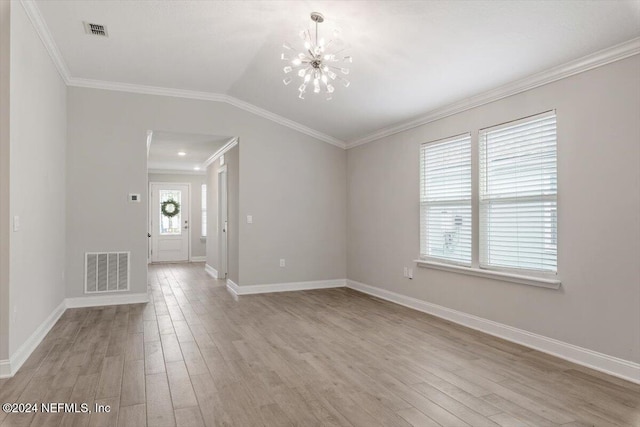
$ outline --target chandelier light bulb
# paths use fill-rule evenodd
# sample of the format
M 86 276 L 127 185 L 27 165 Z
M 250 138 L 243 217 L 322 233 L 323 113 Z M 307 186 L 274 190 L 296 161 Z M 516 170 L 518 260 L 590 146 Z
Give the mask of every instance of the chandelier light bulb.
M 297 75 L 302 81 L 299 87 L 299 98 L 304 99 L 307 86 L 313 79 L 313 94 L 325 92 L 327 100 L 331 100 L 335 89 L 328 81 L 338 79 L 346 89 L 350 84 L 349 80 L 337 75 L 338 72 L 347 76 L 350 72 L 349 68 L 335 67 L 332 63 L 340 61 L 347 63 L 352 63 L 352 56 L 340 56 L 341 60 L 337 55 L 345 50 L 344 45 L 338 38 L 340 31 L 333 30 L 334 38 L 328 40 L 319 36 L 318 25 L 325 21 L 321 13 L 313 12 L 310 16 L 314 26 L 312 29 L 303 30 L 299 34 L 304 48 L 299 49 L 292 59 L 288 53 L 282 53 L 281 59 L 288 63 L 283 69 L 285 75 L 295 70 Z M 285 42 L 282 47 L 286 50 L 296 51 L 291 44 Z M 290 85 L 293 77 L 287 77 L 282 80 L 285 85 Z

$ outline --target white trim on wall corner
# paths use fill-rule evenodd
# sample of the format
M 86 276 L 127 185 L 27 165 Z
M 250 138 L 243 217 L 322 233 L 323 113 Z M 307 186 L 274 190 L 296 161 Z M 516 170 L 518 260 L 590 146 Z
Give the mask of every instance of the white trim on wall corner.
M 149 297 L 147 293 L 123 293 L 121 294 L 70 298 L 65 299 L 67 308 L 93 307 L 102 306 L 126 304 L 137 304 L 149 302 Z
M 266 284 L 239 286 L 227 278 L 227 286 L 230 291 L 236 295 L 244 295 L 268 293 L 321 289 L 337 288 L 346 286 L 346 279 L 337 279 L 313 281 L 279 283 L 273 284 Z
M 120 304 L 132 304 L 145 303 L 149 302 L 149 297 L 147 293 L 126 293 L 128 294 L 108 295 L 71 298 L 67 298 L 61 302 L 31 335 L 8 360 L 0 360 L 0 378 L 5 378 L 12 377 L 20 368 L 45 337 L 68 308 L 91 307 L 96 307 Z
M 226 278 L 226 287 L 227 289 L 236 300 L 239 294 L 239 286 L 234 282 L 230 279 Z
M 462 312 L 390 291 L 347 279 L 347 287 L 355 290 L 447 320 L 542 352 L 636 383 L 640 384 L 640 364 L 601 353 L 537 334 Z
M 166 96 L 226 103 L 340 148 L 349 149 L 410 129 L 522 92 L 635 55 L 640 53 L 640 37 L 630 40 L 514 82 L 509 83 L 488 91 L 431 111 L 415 119 L 386 127 L 364 136 L 346 142 L 259 107 L 226 94 L 177 89 L 88 79 L 72 77 L 68 68 L 34 0 L 21 0 L 22 5 L 67 86 L 81 87 L 153 95 Z
M 173 97 L 225 103 L 274 122 L 312 137 L 343 149 L 346 147 L 346 143 L 343 141 L 264 109 L 226 94 L 169 88 L 125 83 L 71 77 L 68 82 L 68 86 L 106 90 L 132 93 Z
M 60 75 L 67 86 L 91 88 L 143 94 L 166 96 L 226 103 L 266 119 L 333 145 L 344 149 L 346 145 L 343 141 L 277 114 L 226 94 L 177 89 L 88 79 L 72 77 L 64 59 L 45 21 L 42 16 L 38 6 L 34 0 L 21 0 L 22 6 L 52 59 Z
M 572 76 L 640 53 L 640 38 L 635 38 L 628 41 L 599 51 L 575 60 L 513 82 L 505 84 L 493 89 L 451 104 L 432 110 L 425 114 L 412 120 L 399 123 L 378 130 L 362 137 L 351 140 L 346 143 L 346 148 L 349 149 L 404 131 L 486 104 Z
M 10 361 L 7 359 L 4 359 L 0 360 L 0 379 L 4 378 L 8 378 L 12 376 Z
M 215 279 L 218 279 L 218 273 L 216 269 L 207 264 L 205 264 L 205 272 Z
M 204 162 L 204 168 L 207 168 L 219 158 L 238 144 L 238 137 L 233 137 Z
M 12 377 L 20 368 L 53 327 L 66 310 L 66 302 L 64 299 L 29 337 L 16 351 L 13 355 L 11 355 L 9 360 L 4 360 L 0 361 L 0 378 Z
M 198 262 L 206 262 L 206 256 L 191 256 L 190 261 L 191 262 L 193 263 Z
M 185 170 L 165 169 L 150 168 L 147 172 L 149 174 L 167 174 L 188 175 L 206 175 L 206 171 Z
M 63 81 L 68 85 L 70 80 L 70 73 L 61 53 L 57 46 L 45 21 L 40 12 L 39 8 L 34 0 L 21 0 L 21 3 L 28 17 L 35 29 L 44 46 L 48 52 Z

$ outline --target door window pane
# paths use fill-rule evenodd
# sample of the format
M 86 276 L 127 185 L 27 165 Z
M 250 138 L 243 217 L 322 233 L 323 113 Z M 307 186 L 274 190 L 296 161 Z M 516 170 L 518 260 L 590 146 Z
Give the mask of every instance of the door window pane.
M 172 200 L 181 205 L 181 190 L 159 190 L 159 195 L 160 203 L 158 209 L 160 209 L 160 235 L 180 235 L 182 230 L 181 223 L 181 209 L 176 215 L 169 217 L 163 214 L 162 209 L 162 203 L 166 201 Z M 170 210 L 172 207 L 170 204 L 166 210 Z

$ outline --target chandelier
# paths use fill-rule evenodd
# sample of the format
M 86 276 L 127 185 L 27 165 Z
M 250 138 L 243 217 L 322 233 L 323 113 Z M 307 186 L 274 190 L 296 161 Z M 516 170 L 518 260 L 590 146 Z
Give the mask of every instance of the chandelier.
M 318 31 L 318 24 L 324 21 L 323 15 L 317 12 L 312 12 L 310 16 L 315 25 L 315 31 L 313 36 L 310 29 L 303 30 L 300 34 L 304 44 L 304 49 L 296 55 L 292 46 L 288 43 L 282 44 L 286 52 L 281 54 L 281 59 L 289 63 L 282 69 L 287 76 L 283 80 L 284 85 L 289 85 L 293 80 L 291 73 L 295 73 L 302 80 L 298 89 L 300 99 L 304 99 L 308 87 L 315 94 L 325 93 L 327 100 L 331 100 L 335 89 L 333 85 L 337 79 L 345 88 L 351 84 L 343 75 L 349 75 L 349 69 L 337 63 L 352 63 L 352 56 L 339 57 L 345 48 L 336 31 L 334 31 L 334 38 L 327 42 L 324 38 L 319 38 Z

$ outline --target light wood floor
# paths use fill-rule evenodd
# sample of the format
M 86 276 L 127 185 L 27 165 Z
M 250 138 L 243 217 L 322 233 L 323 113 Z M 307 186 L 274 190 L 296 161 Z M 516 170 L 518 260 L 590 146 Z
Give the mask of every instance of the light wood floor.
M 153 303 L 68 310 L 13 379 L 0 380 L 0 402 L 78 402 L 110 404 L 110 414 L 0 414 L 0 425 L 63 426 L 202 426 L 226 425 L 241 426 L 316 426 L 323 425 L 366 426 L 585 426 L 640 425 L 640 386 L 389 303 L 346 289 L 337 289 L 245 296 L 234 302 L 221 283 L 205 276 L 202 264 L 150 266 L 150 289 Z

